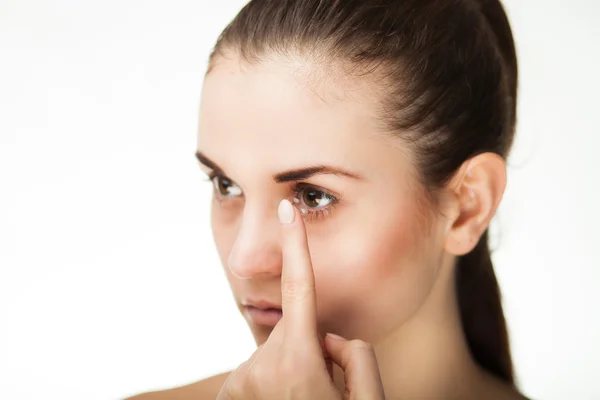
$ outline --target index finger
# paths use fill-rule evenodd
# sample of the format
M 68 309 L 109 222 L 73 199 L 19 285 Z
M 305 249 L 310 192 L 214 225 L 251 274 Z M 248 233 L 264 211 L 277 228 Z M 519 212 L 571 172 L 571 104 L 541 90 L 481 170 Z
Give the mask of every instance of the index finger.
M 282 270 L 281 283 L 284 330 L 284 337 L 305 340 L 312 337 L 316 342 L 318 339 L 316 313 L 316 298 L 314 274 L 309 252 L 305 227 L 302 219 L 295 207 L 287 200 L 282 200 L 277 211 L 282 227 Z

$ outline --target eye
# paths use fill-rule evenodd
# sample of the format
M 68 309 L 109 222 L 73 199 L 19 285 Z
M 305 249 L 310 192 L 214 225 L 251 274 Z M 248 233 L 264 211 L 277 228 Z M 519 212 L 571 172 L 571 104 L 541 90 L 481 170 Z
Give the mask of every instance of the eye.
M 305 188 L 300 193 L 300 201 L 310 209 L 319 209 L 325 207 L 335 200 L 333 197 L 322 191 L 314 188 Z
M 298 183 L 293 190 L 295 194 L 292 200 L 295 205 L 299 208 L 302 214 L 310 220 L 322 218 L 329 215 L 338 201 L 337 197 L 323 189 L 304 184 Z
M 216 194 L 221 197 L 236 197 L 241 195 L 242 191 L 240 187 L 227 177 L 219 175 L 215 175 L 209 177 L 213 184 Z

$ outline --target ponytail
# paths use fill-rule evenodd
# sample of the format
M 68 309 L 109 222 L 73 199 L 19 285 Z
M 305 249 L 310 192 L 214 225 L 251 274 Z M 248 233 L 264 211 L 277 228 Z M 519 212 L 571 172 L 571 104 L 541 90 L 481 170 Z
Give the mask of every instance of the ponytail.
M 456 286 L 462 326 L 470 350 L 474 358 L 479 365 L 504 381 L 514 385 L 514 376 L 506 323 L 502 307 L 499 286 L 493 268 L 490 252 L 488 246 L 488 233 L 486 229 L 476 247 L 469 253 L 459 258 L 456 273 Z

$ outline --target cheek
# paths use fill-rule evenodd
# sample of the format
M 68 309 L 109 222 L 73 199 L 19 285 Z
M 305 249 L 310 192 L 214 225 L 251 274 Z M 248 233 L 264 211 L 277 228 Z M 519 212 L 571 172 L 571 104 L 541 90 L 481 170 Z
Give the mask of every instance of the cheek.
M 366 326 L 371 326 L 374 332 L 381 332 L 399 325 L 413 313 L 424 300 L 433 285 L 433 273 L 425 256 L 427 248 L 426 239 L 418 212 L 411 212 L 411 208 L 403 208 L 403 212 L 393 215 L 389 214 L 379 218 L 372 214 L 368 221 L 352 221 L 353 225 L 338 229 L 330 234 L 327 240 L 315 241 L 311 245 L 317 285 L 320 317 L 336 327 L 329 327 L 359 337 L 370 337 L 364 330 Z

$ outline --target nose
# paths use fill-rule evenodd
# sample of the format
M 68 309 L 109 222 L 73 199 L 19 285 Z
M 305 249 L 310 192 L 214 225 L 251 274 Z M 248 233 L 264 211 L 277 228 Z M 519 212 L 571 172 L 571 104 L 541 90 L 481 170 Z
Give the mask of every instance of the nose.
M 228 266 L 233 275 L 243 279 L 276 277 L 281 275 L 282 258 L 279 231 L 279 225 L 276 213 L 276 209 L 267 211 L 249 208 L 247 202 L 237 234 L 236 240 L 231 250 L 228 260 Z

